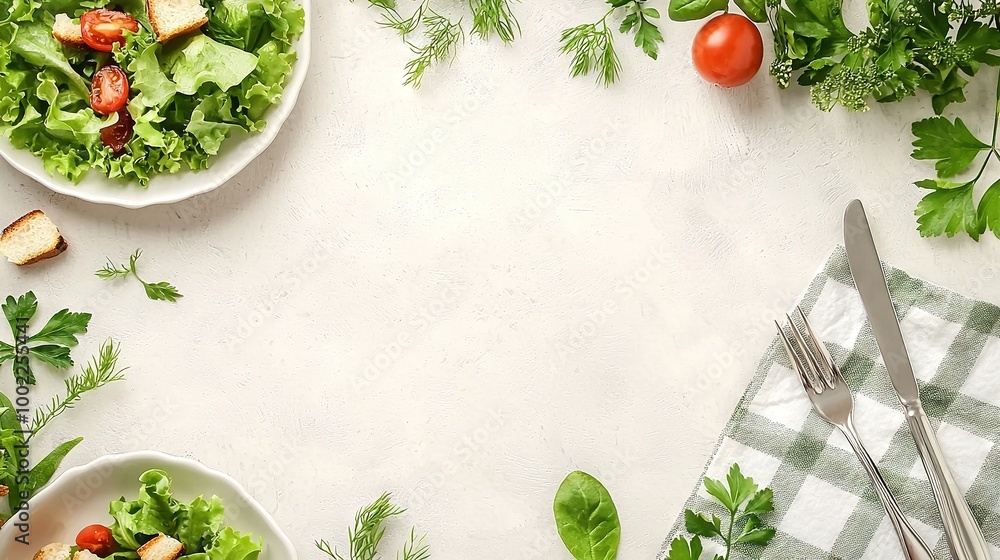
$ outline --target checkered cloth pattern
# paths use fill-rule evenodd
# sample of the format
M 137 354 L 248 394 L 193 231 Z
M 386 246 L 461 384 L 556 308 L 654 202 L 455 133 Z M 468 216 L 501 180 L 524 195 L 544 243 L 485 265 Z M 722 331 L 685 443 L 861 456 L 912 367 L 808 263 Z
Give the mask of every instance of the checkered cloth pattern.
M 791 560 L 795 559 L 894 560 L 903 558 L 897 539 L 868 478 L 843 435 L 816 414 L 808 400 L 776 335 L 760 362 L 756 374 L 727 425 L 704 474 L 722 480 L 731 463 L 739 463 L 744 474 L 773 489 L 775 510 L 763 519 L 778 532 L 768 547 L 743 548 L 733 555 L 736 560 L 757 559 Z M 944 453 L 958 484 L 964 491 L 992 549 L 993 558 L 1000 560 L 1000 391 L 1000 307 L 974 300 L 914 278 L 899 269 L 884 267 L 926 411 L 934 423 Z M 855 423 L 862 439 L 906 515 L 939 559 L 951 558 L 930 487 L 851 276 L 845 250 L 841 246 L 834 251 L 801 298 L 800 305 L 827 346 L 855 395 Z M 699 484 L 685 506 L 698 511 L 722 513 Z M 685 531 L 681 514 L 657 558 L 665 558 L 670 540 Z

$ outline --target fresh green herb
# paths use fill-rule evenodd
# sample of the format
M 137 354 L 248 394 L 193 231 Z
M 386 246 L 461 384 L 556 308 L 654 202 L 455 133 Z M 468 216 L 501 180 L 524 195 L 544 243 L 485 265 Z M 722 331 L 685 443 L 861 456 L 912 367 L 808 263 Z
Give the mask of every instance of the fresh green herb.
M 111 382 L 123 379 L 122 373 L 124 369 L 117 366 L 119 347 L 110 338 L 100 348 L 97 354 L 85 368 L 83 374 L 71 377 L 66 383 L 67 392 L 64 396 L 54 399 L 49 407 L 36 413 L 34 420 L 30 422 L 28 416 L 18 411 L 4 393 L 0 392 L 0 483 L 9 489 L 6 512 L 0 511 L 0 522 L 5 521 L 20 508 L 23 500 L 22 493 L 32 496 L 49 481 L 63 460 L 84 438 L 76 438 L 59 445 L 29 469 L 27 478 L 23 477 L 24 470 L 21 466 L 19 450 L 30 444 L 31 439 L 63 412 L 74 405 L 87 393 Z
M 29 430 L 32 437 L 52 420 L 74 406 L 85 394 L 110 383 L 124 379 L 123 373 L 128 368 L 119 368 L 117 364 L 120 353 L 120 345 L 117 345 L 109 338 L 101 346 L 97 354 L 83 369 L 82 373 L 74 375 L 64 381 L 66 390 L 64 395 L 53 399 L 51 403 L 45 407 L 37 409 Z
M 379 25 L 392 29 L 401 36 L 414 57 L 404 66 L 404 84 L 418 88 L 422 85 L 424 75 L 430 68 L 453 60 L 457 54 L 458 44 L 464 41 L 466 35 L 462 17 L 455 20 L 432 8 L 429 0 L 421 0 L 409 16 L 403 15 L 396 0 L 368 0 L 370 6 L 379 12 Z M 468 0 L 472 18 L 471 33 L 487 41 L 495 34 L 506 44 L 512 42 L 521 32 L 520 25 L 513 12 L 510 0 Z M 409 38 L 422 29 L 423 41 L 415 42 Z
M 423 16 L 424 34 L 426 41 L 423 45 L 408 43 L 415 57 L 405 65 L 405 76 L 404 85 L 413 85 L 416 89 L 421 86 L 425 72 L 434 65 L 455 58 L 458 43 L 464 39 L 464 32 L 461 26 L 461 21 L 454 22 L 428 8 Z
M 106 265 L 95 273 L 99 277 L 103 279 L 125 278 L 130 275 L 134 277 L 143 285 L 147 297 L 152 300 L 160 300 L 172 302 L 176 302 L 179 298 L 183 297 L 174 286 L 166 282 L 150 283 L 143 280 L 138 274 L 136 268 L 137 261 L 141 257 L 142 253 L 141 249 L 137 249 L 131 256 L 127 265 L 116 266 L 109 258 Z
M 405 510 L 392 504 L 390 494 L 385 493 L 372 503 L 363 508 L 356 514 L 354 528 L 349 530 L 350 555 L 346 558 L 324 539 L 315 543 L 320 550 L 335 560 L 374 560 L 378 555 L 378 550 L 385 531 L 384 525 L 390 518 L 403 514 Z M 427 560 L 429 556 L 429 546 L 424 543 L 425 535 L 418 536 L 414 527 L 401 553 L 402 560 Z
M 780 87 L 787 87 L 796 71 L 798 84 L 810 88 L 813 103 L 822 110 L 829 110 L 838 104 L 851 111 L 867 111 L 871 102 L 896 102 L 924 90 L 930 97 L 935 116 L 912 124 L 914 159 L 935 160 L 936 177 L 916 182 L 917 186 L 931 191 L 917 205 L 918 229 L 923 236 L 952 235 L 964 232 L 975 240 L 988 229 L 1000 238 L 1000 182 L 989 187 L 976 206 L 973 192 L 994 156 L 1000 159 L 997 143 L 997 122 L 1000 117 L 1000 102 L 990 106 L 994 124 L 990 142 L 976 137 L 962 121 L 940 116 L 950 104 L 966 101 L 965 88 L 984 65 L 1000 67 L 1000 4 L 995 0 L 918 0 L 896 1 L 872 0 L 868 2 L 869 26 L 857 34 L 848 29 L 843 20 L 841 0 L 768 0 L 767 9 L 775 44 L 775 59 L 770 70 Z M 956 181 L 951 179 L 967 170 L 982 156 L 978 171 L 973 178 Z M 1000 101 L 1000 80 L 996 92 Z
M 69 351 L 79 343 L 77 336 L 86 333 L 91 317 L 90 313 L 77 313 L 64 309 L 53 315 L 39 331 L 28 336 L 25 345 L 28 349 L 28 361 L 22 365 L 17 363 L 16 355 L 19 339 L 23 340 L 26 334 L 22 329 L 36 315 L 38 303 L 35 295 L 30 291 L 16 299 L 12 296 L 7 297 L 5 302 L 1 306 L 15 340 L 10 344 L 0 341 L 0 364 L 9 361 L 15 362 L 15 375 L 21 383 L 31 385 L 36 381 L 30 360 L 34 358 L 60 369 L 68 369 L 74 364 Z
M 505 43 L 510 43 L 521 32 L 519 23 L 514 16 L 508 0 L 470 0 L 470 5 L 473 15 L 472 33 L 487 41 L 494 32 Z
M 729 0 L 670 0 L 668 8 L 668 16 L 675 21 L 689 21 L 702 19 L 722 11 L 727 11 L 731 8 Z M 763 0 L 734 0 L 735 4 L 744 12 L 749 19 L 756 22 L 767 22 L 767 16 Z
M 621 528 L 617 510 L 609 492 L 596 478 L 582 471 L 576 471 L 569 474 L 557 490 L 553 507 L 557 530 L 565 546 L 577 560 L 612 560 L 616 558 L 621 536 Z
M 663 42 L 664 38 L 658 27 L 652 20 L 659 19 L 660 15 L 656 9 L 645 6 L 646 0 L 605 0 L 611 7 L 602 18 L 593 23 L 583 24 L 563 31 L 561 37 L 561 53 L 572 55 L 571 68 L 571 75 L 575 77 L 583 75 L 596 74 L 598 83 L 608 86 L 617 81 L 621 70 L 620 62 L 614 46 L 614 35 L 608 24 L 608 19 L 619 10 L 625 14 L 618 31 L 624 34 L 634 33 L 634 44 L 650 57 L 656 60 L 659 50 L 659 44 Z
M 141 485 L 137 499 L 129 501 L 122 497 L 112 502 L 109 509 L 114 521 L 110 528 L 115 541 L 121 550 L 111 555 L 109 560 L 132 560 L 138 558 L 135 551 L 157 534 L 166 534 L 174 537 L 184 545 L 185 558 L 237 560 L 256 560 L 262 551 L 263 541 L 250 534 L 241 533 L 226 525 L 225 507 L 218 495 L 207 498 L 200 496 L 188 503 L 176 499 L 171 490 L 172 481 L 165 471 L 155 469 L 144 472 L 139 478 Z
M 669 553 L 664 560 L 699 560 L 703 550 L 702 537 L 718 540 L 727 548 L 725 556 L 715 555 L 713 560 L 728 560 L 735 545 L 740 544 L 766 546 L 774 537 L 775 529 L 763 526 L 760 516 L 773 510 L 773 493 L 769 488 L 758 489 L 758 485 L 750 478 L 743 475 L 738 465 L 733 463 L 725 483 L 706 477 L 704 483 L 706 491 L 724 507 L 728 519 L 726 523 L 716 514 L 697 513 L 689 509 L 685 511 L 685 528 L 692 536 L 690 540 L 680 535 L 671 542 Z

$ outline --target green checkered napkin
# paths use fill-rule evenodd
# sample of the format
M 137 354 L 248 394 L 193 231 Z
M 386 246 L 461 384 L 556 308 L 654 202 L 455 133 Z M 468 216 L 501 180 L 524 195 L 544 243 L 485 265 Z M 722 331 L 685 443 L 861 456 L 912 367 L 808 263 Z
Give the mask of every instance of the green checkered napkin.
M 773 489 L 775 510 L 763 520 L 778 530 L 769 547 L 740 550 L 735 559 L 762 558 L 778 560 L 832 559 L 894 560 L 903 558 L 897 539 L 861 465 L 841 433 L 814 412 L 776 335 L 760 362 L 756 374 L 732 416 L 707 467 L 706 476 L 722 480 L 731 463 L 740 463 L 744 474 Z M 926 411 L 934 423 L 945 455 L 959 485 L 966 491 L 972 510 L 981 523 L 995 559 L 1000 559 L 1000 458 L 1000 352 L 1000 307 L 956 294 L 886 266 L 886 274 Z M 855 421 L 863 441 L 910 521 L 940 560 L 950 558 L 941 522 L 928 482 L 854 284 L 843 247 L 836 249 L 801 298 L 801 307 L 839 365 L 855 396 Z M 707 512 L 721 512 L 699 485 L 684 507 Z M 684 530 L 683 516 L 679 516 L 657 558 L 665 558 L 669 541 Z

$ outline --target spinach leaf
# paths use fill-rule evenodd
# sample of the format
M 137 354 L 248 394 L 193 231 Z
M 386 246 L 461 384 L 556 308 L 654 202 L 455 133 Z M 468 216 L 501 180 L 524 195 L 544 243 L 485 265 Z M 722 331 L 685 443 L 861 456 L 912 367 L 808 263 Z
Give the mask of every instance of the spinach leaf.
M 558 532 L 565 545 L 577 560 L 614 560 L 617 555 L 621 533 L 619 517 L 611 496 L 607 489 L 594 477 L 581 471 L 576 471 L 569 474 L 560 486 L 556 494 L 554 504 L 554 513 Z
M 729 0 L 671 0 L 668 6 L 668 15 L 672 20 L 679 21 L 690 21 L 704 18 L 716 12 L 726 10 L 729 4 Z

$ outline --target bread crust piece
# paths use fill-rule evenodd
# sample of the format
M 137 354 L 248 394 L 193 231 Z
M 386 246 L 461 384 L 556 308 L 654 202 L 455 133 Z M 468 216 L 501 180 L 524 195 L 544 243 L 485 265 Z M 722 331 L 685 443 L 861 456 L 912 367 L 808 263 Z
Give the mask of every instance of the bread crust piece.
M 68 248 L 68 244 L 60 233 L 54 247 L 48 251 L 38 255 L 22 263 L 16 263 L 20 266 L 24 266 L 36 263 L 42 260 L 54 257 L 62 253 Z M 33 210 L 6 227 L 0 235 L 1 240 L 10 235 L 19 227 L 23 224 L 29 222 L 39 216 L 44 217 L 44 213 L 40 210 Z
M 69 560 L 69 554 L 70 546 L 60 543 L 53 543 L 43 547 L 37 552 L 33 558 L 33 560 Z
M 160 557 L 152 560 L 174 560 L 183 554 L 184 550 L 183 544 L 161 533 L 140 547 L 136 552 L 140 557 L 140 559 L 144 559 L 150 551 L 163 541 L 172 541 L 176 543 L 169 553 L 170 557 Z
M 58 14 L 56 17 L 56 22 L 53 27 L 53 36 L 61 43 L 67 46 L 78 48 L 88 48 L 88 46 L 83 39 L 78 22 L 76 25 L 75 33 L 71 35 L 70 34 L 62 33 L 60 26 L 65 22 L 61 22 L 61 16 L 73 23 L 69 16 L 62 14 Z
M 150 22 L 157 37 L 157 41 L 161 43 L 166 43 L 174 38 L 188 34 L 198 30 L 209 22 L 207 14 L 197 21 L 192 22 L 185 27 L 169 32 L 165 32 L 161 31 L 161 27 L 157 13 L 156 5 L 158 1 L 164 0 L 146 0 L 147 11 Z

